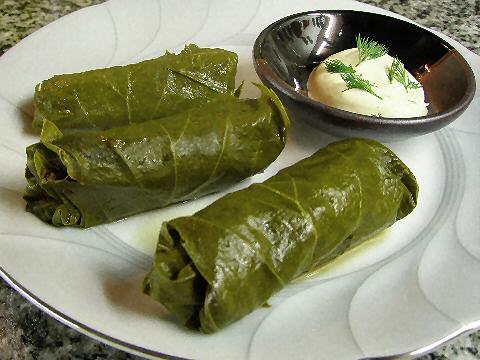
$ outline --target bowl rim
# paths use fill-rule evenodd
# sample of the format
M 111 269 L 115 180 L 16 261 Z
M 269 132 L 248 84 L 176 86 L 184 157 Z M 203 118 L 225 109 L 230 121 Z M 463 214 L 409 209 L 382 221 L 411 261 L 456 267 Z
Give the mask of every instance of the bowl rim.
M 301 12 L 289 15 L 278 20 L 269 25 L 260 33 L 255 41 L 252 52 L 254 67 L 259 77 L 264 81 L 266 81 L 268 86 L 273 88 L 289 98 L 314 108 L 334 117 L 339 118 L 349 123 L 355 122 L 356 123 L 360 122 L 365 125 L 378 126 L 390 126 L 395 127 L 408 125 L 412 126 L 419 125 L 427 125 L 441 120 L 450 119 L 452 121 L 466 109 L 473 99 L 476 91 L 476 84 L 474 72 L 468 63 L 458 50 L 451 44 L 434 33 L 430 30 L 410 20 L 404 20 L 391 16 L 372 12 L 352 10 L 322 10 L 320 9 Z M 386 18 L 403 23 L 407 26 L 412 26 L 423 32 L 427 33 L 447 48 L 450 52 L 454 53 L 463 65 L 467 83 L 466 91 L 458 102 L 449 109 L 433 114 L 416 117 L 404 118 L 392 118 L 372 116 L 356 113 L 336 108 L 322 103 L 316 100 L 312 99 L 296 90 L 277 75 L 275 71 L 269 66 L 268 62 L 261 55 L 261 51 L 266 38 L 272 29 L 283 23 L 290 21 L 302 16 L 311 15 L 334 14 L 347 14 L 349 13 L 359 15 L 379 17 Z

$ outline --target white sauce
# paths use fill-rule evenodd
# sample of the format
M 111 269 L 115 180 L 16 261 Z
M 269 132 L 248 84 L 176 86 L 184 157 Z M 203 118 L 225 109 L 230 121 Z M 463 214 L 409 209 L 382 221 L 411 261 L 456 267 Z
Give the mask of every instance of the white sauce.
M 311 73 L 307 84 L 308 96 L 324 104 L 340 109 L 364 115 L 375 116 L 403 118 L 422 116 L 428 114 L 427 105 L 424 101 L 424 93 L 423 88 L 405 90 L 404 86 L 394 79 L 391 84 L 388 78 L 388 70 L 392 64 L 393 58 L 387 54 L 378 58 L 364 61 L 357 66 L 359 59 L 357 47 L 339 52 L 331 56 L 325 60 L 337 59 L 347 65 L 352 65 L 358 74 L 364 79 L 375 85 L 371 88 L 378 95 L 384 99 L 382 100 L 364 90 L 354 88 L 346 91 L 347 86 L 339 73 L 329 73 L 323 63 L 319 64 Z M 407 75 L 412 81 L 416 81 L 414 77 L 407 70 Z

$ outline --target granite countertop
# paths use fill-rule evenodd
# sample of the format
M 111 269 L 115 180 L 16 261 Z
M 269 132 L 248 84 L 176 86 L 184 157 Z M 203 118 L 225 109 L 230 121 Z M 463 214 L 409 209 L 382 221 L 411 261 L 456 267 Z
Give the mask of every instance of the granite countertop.
M 140 358 L 112 348 L 89 338 L 61 324 L 42 312 L 25 300 L 2 280 L 0 280 L 0 360 L 33 359 L 140 359 Z M 471 50 L 480 55 L 480 0 L 364 0 L 363 2 L 383 8 L 400 14 L 430 28 L 440 31 L 458 41 Z M 66 14 L 86 6 L 102 3 L 102 0 L 0 0 L 0 55 L 24 37 L 50 22 Z M 422 357 L 421 360 L 434 359 L 452 359 L 467 360 L 480 359 L 480 331 L 467 336 L 462 336 L 450 344 L 429 355 Z

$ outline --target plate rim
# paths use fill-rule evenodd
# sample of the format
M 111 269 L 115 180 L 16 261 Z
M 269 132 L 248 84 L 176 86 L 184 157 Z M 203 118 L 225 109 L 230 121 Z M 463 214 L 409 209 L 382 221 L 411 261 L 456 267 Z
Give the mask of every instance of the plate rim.
M 61 323 L 93 339 L 104 343 L 121 350 L 126 351 L 134 355 L 143 356 L 145 355 L 159 359 L 172 360 L 194 360 L 191 358 L 186 358 L 147 349 L 121 340 L 94 329 L 64 314 L 48 304 L 24 287 L 5 271 L 0 264 L 0 277 L 15 290 L 25 299 L 42 311 Z M 461 327 L 456 331 L 430 344 L 424 346 L 420 348 L 402 353 L 376 357 L 363 357 L 358 360 L 378 360 L 411 359 L 419 356 L 428 354 L 456 339 L 461 336 L 469 334 L 480 330 L 480 320 Z

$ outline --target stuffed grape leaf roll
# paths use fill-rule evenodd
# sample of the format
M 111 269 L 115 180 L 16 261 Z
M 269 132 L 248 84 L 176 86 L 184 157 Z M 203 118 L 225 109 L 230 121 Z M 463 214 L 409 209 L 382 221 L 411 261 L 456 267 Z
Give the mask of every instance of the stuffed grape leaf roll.
M 228 194 L 192 216 L 182 217 L 165 222 L 161 227 L 155 259 L 151 270 L 144 280 L 144 292 L 158 300 L 185 325 L 209 333 L 217 331 L 266 303 L 269 297 L 297 277 L 331 260 L 407 215 L 416 207 L 418 189 L 414 175 L 392 151 L 375 141 L 359 139 L 349 139 L 330 144 L 313 155 L 283 170 L 263 183 L 254 184 L 243 190 Z
M 219 93 L 233 94 L 237 67 L 237 54 L 221 49 L 200 48 L 190 43 L 180 54 L 167 53 L 158 58 L 124 66 L 118 66 L 79 73 L 58 75 L 37 85 L 34 96 L 34 114 L 33 127 L 41 130 L 44 119 L 52 122 L 62 131 L 92 129 L 101 130 L 168 116 L 206 102 Z
M 46 222 L 61 226 L 65 225 L 87 227 L 110 222 L 141 212 L 178 202 L 193 199 L 222 189 L 261 171 L 277 158 L 284 147 L 289 124 L 289 119 L 280 101 L 272 90 L 257 84 L 263 95 L 257 99 L 242 99 L 230 94 L 217 94 L 211 101 L 186 111 L 162 118 L 104 130 L 71 132 L 65 135 L 53 122 L 45 120 L 41 135 L 41 142 L 28 147 L 26 172 L 27 186 L 24 197 L 27 202 L 27 209 Z

